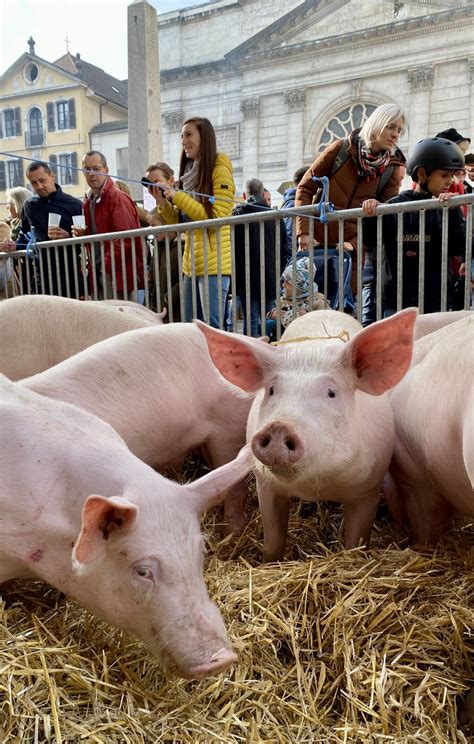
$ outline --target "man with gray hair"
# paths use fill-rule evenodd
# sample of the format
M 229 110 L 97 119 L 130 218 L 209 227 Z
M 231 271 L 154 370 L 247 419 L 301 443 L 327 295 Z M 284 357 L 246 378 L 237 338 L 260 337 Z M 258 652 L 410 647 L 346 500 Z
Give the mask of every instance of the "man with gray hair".
M 78 236 L 127 231 L 140 228 L 140 223 L 136 206 L 132 199 L 124 192 L 117 188 L 109 174 L 109 170 L 105 156 L 99 151 L 91 150 L 83 156 L 82 163 L 85 178 L 90 188 L 83 205 L 86 224 L 86 228 L 74 228 L 74 234 Z M 141 238 L 135 238 L 135 261 L 136 271 L 134 275 L 132 239 L 127 237 L 123 240 L 124 254 L 124 263 L 122 259 L 121 239 L 104 242 L 104 255 L 105 265 L 102 272 L 100 250 L 94 250 L 94 258 L 99 286 L 98 291 L 99 297 L 126 299 L 138 299 L 134 289 L 142 289 L 144 285 L 144 264 Z
M 287 236 L 283 221 L 278 218 L 264 222 L 264 267 L 260 268 L 260 221 L 248 223 L 249 255 L 249 269 L 250 279 L 249 286 L 246 286 L 245 234 L 247 226 L 238 223 L 235 228 L 235 252 L 236 294 L 241 303 L 244 316 L 244 333 L 249 333 L 253 336 L 257 336 L 264 332 L 260 324 L 262 312 L 265 316 L 275 302 L 278 291 L 277 282 L 281 273 L 286 266 L 288 259 Z M 264 184 L 259 178 L 247 179 L 243 196 L 246 200 L 246 204 L 237 206 L 232 214 L 239 216 L 261 212 L 265 212 L 269 210 L 264 197 Z M 277 277 L 276 272 L 277 234 L 279 238 L 280 271 Z M 265 306 L 261 308 L 261 295 L 262 281 L 264 285 Z M 250 330 L 247 324 L 248 308 L 250 312 Z

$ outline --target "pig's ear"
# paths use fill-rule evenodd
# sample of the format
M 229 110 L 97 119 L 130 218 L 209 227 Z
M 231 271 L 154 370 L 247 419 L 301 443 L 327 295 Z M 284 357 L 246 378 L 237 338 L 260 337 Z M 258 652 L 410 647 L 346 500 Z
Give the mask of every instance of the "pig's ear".
M 352 368 L 355 374 L 357 387 L 364 392 L 374 395 L 380 395 L 396 385 L 404 376 L 410 366 L 413 349 L 413 339 L 414 327 L 418 311 L 414 308 L 408 308 L 384 320 L 374 323 L 355 335 L 347 345 L 343 353 L 343 362 Z
M 186 495 L 186 499 L 187 503 L 194 501 L 198 511 L 202 512 L 209 508 L 218 504 L 223 500 L 228 490 L 246 477 L 250 472 L 252 468 L 254 460 L 250 445 L 246 445 L 240 451 L 237 457 L 232 461 L 223 465 L 190 484 L 181 487 Z
M 212 361 L 223 377 L 233 384 L 247 392 L 255 392 L 264 386 L 265 373 L 273 361 L 272 355 L 276 352 L 275 348 L 264 343 L 257 339 L 240 336 L 238 334 L 217 330 L 195 319 L 196 324 L 205 336 Z
M 137 507 L 122 497 L 107 498 L 99 495 L 90 495 L 85 502 L 82 514 L 82 526 L 81 531 L 73 549 L 73 564 L 77 568 L 90 564 L 102 556 L 106 548 L 106 542 L 113 533 L 122 533 L 129 529 L 136 518 L 138 511 Z

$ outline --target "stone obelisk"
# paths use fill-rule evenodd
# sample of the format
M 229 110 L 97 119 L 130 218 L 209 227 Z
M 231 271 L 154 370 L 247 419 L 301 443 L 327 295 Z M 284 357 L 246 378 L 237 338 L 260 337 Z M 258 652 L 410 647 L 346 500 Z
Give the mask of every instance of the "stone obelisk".
M 138 0 L 128 6 L 128 141 L 129 177 L 138 180 L 143 176 L 148 163 L 162 159 L 162 130 L 158 33 L 157 11 L 145 0 Z M 139 185 L 130 183 L 134 199 L 142 199 L 143 191 Z

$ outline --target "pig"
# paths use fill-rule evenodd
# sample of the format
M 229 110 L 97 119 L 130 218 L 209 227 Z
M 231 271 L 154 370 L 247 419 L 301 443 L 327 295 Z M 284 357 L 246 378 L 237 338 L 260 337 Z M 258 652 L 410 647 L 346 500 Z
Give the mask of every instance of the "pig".
M 245 442 L 246 423 L 253 397 L 225 381 L 212 363 L 203 334 L 192 324 L 173 324 L 152 326 L 106 339 L 42 373 L 21 382 L 25 387 L 44 395 L 77 404 L 108 422 L 123 438 L 133 453 L 153 468 L 176 466 L 192 451 L 199 449 L 212 469 L 233 459 Z M 225 501 L 224 510 L 227 529 L 237 532 L 245 525 L 244 504 L 248 484 L 243 483 L 232 489 Z
M 392 455 L 394 436 L 392 410 L 386 392 L 400 381 L 409 367 L 413 344 L 413 330 L 418 310 L 410 308 L 363 329 L 355 319 L 333 310 L 311 312 L 294 320 L 285 331 L 278 346 L 269 346 L 259 341 L 216 330 L 196 321 L 207 341 L 212 359 L 223 376 L 231 383 L 256 394 L 248 419 L 247 442 L 251 444 L 264 532 L 263 561 L 282 560 L 285 548 L 290 495 L 309 501 L 329 500 L 344 503 L 345 548 L 352 548 L 368 541 L 379 498 L 380 487 Z
M 101 340 L 128 331 L 150 326 L 159 322 L 144 315 L 140 317 L 129 310 L 121 312 L 119 307 L 101 302 L 86 302 L 54 296 L 38 295 L 23 295 L 0 302 L 0 372 L 13 380 L 21 379 L 41 372 Z
M 392 486 L 389 504 L 397 519 L 408 519 L 414 544 L 424 546 L 435 544 L 449 527 L 454 512 L 474 517 L 474 388 L 473 381 L 474 359 L 474 314 L 469 313 L 465 318 L 415 341 L 412 368 L 390 395 L 395 425 L 395 445 L 390 471 Z
M 165 667 L 195 680 L 224 670 L 236 661 L 219 610 L 209 599 L 203 577 L 203 543 L 199 519 L 202 511 L 219 502 L 226 488 L 246 475 L 252 462 L 247 448 L 233 461 L 188 485 L 181 486 L 163 477 L 133 455 L 119 435 L 108 424 L 78 407 L 41 396 L 0 374 L 0 584 L 11 579 L 39 579 L 51 585 L 117 627 L 139 636 Z
M 120 312 L 140 318 L 149 322 L 149 323 L 162 324 L 166 315 L 167 311 L 165 307 L 159 314 L 155 312 L 143 305 L 132 301 L 120 300 L 110 299 L 112 300 L 106 300 L 96 301 L 101 305 L 105 305 L 116 308 Z M 97 302 L 92 300 L 88 302 Z
M 470 317 L 472 311 L 466 310 L 460 311 L 449 311 L 423 314 L 418 316 L 415 326 L 414 338 L 416 342 L 418 339 L 457 321 L 466 317 Z

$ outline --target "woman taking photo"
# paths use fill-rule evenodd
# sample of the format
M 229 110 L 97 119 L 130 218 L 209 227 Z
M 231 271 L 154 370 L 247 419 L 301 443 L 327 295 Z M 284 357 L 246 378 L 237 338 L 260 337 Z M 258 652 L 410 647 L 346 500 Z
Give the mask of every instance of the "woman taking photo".
M 179 179 L 180 192 L 162 183 L 162 193 L 156 196 L 158 214 L 165 224 L 176 224 L 176 207 L 181 215 L 181 222 L 227 217 L 232 214 L 235 191 L 231 160 L 223 153 L 218 153 L 214 128 L 207 118 L 193 117 L 184 122 L 181 134 L 182 151 L 180 160 Z M 231 257 L 230 225 L 217 229 L 208 229 L 205 237 L 203 229 L 186 233 L 183 261 L 184 285 L 184 321 L 191 321 L 193 316 L 192 299 L 193 265 L 193 250 L 197 303 L 197 316 L 215 327 L 219 327 L 219 306 L 224 319 L 225 303 L 230 283 Z M 205 249 L 207 253 L 207 272 L 209 280 L 209 318 L 205 306 Z M 218 282 L 218 249 L 220 245 L 221 289 Z M 193 246 L 192 250 L 191 236 L 193 236 Z
M 336 140 L 324 149 L 306 172 L 298 185 L 295 201 L 295 207 L 311 204 L 321 187 L 321 182 L 312 178 L 326 175 L 329 179 L 329 200 L 337 210 L 361 207 L 367 216 L 373 216 L 378 202 L 385 202 L 398 194 L 405 171 L 405 157 L 396 145 L 406 123 L 405 115 L 396 104 L 384 104 L 376 108 L 360 129 L 353 130 L 346 140 Z M 374 307 L 374 294 L 369 264 L 367 281 L 364 277 L 363 320 L 366 324 L 375 320 Z M 296 232 L 299 239 L 299 250 L 307 250 L 309 246 L 309 219 L 297 217 Z M 355 248 L 357 240 L 357 220 L 345 220 L 344 225 L 344 241 L 350 242 Z M 328 245 L 335 246 L 339 242 L 339 225 L 336 221 L 328 224 Z M 318 220 L 314 220 L 314 238 L 318 244 L 324 245 L 324 225 Z

